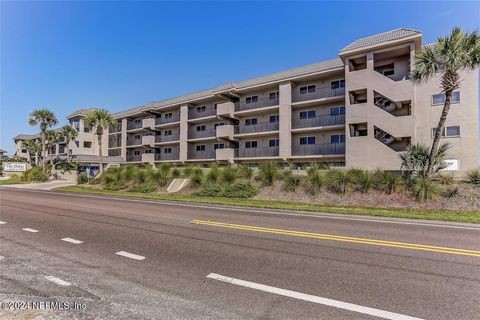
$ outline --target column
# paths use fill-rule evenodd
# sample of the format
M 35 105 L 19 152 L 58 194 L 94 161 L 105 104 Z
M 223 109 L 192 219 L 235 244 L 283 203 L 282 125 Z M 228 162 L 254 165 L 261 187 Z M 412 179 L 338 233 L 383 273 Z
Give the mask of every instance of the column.
M 285 161 L 291 157 L 291 151 L 292 147 L 291 138 L 291 120 L 292 114 L 291 110 L 292 90 L 292 86 L 291 82 L 287 82 L 279 84 L 279 156 Z
M 121 155 L 125 160 L 126 162 L 127 151 L 127 147 L 126 149 L 127 143 L 127 119 L 125 118 L 121 120 Z
M 179 160 L 184 163 L 187 159 L 188 155 L 188 145 L 187 141 L 188 137 L 188 105 L 185 105 L 180 107 L 180 139 L 179 156 Z

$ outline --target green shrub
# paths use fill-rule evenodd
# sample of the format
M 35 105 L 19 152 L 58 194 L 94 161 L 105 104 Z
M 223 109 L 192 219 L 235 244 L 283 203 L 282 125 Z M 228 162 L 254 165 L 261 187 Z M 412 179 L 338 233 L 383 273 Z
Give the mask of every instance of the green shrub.
M 147 193 L 155 192 L 157 188 L 155 185 L 148 183 L 144 183 L 146 184 L 136 185 L 132 186 L 128 191 L 128 192 L 132 192 Z
M 218 181 L 220 177 L 221 171 L 220 167 L 217 165 L 212 165 L 207 173 L 205 177 L 206 182 L 209 182 L 214 183 Z
M 100 177 L 99 177 L 92 179 L 89 183 L 89 184 L 95 185 L 103 183 L 102 182 L 102 178 Z
M 284 181 L 283 188 L 285 191 L 294 192 L 295 192 L 300 183 L 301 179 L 299 175 L 293 174 L 292 171 L 286 171 L 288 172 L 284 174 L 283 181 Z
M 231 166 L 224 167 L 220 174 L 220 181 L 229 184 L 234 183 L 237 177 L 237 169 Z
M 127 185 L 121 182 L 115 181 L 114 181 L 110 183 L 105 185 L 104 188 L 106 190 L 112 191 L 116 191 L 121 190 L 127 188 Z
M 180 177 L 182 173 L 181 172 L 176 166 L 175 168 L 173 168 L 171 172 L 171 176 L 174 178 L 178 178 Z
M 440 184 L 445 186 L 446 185 L 452 185 L 454 182 L 454 176 L 451 174 L 440 174 L 440 173 L 436 175 L 434 179 L 436 181 Z
M 277 180 L 278 176 L 278 167 L 276 163 L 272 162 L 265 162 L 260 165 L 258 176 L 259 180 L 266 186 L 270 186 Z
M 421 176 L 417 176 L 414 180 L 413 194 L 417 201 L 422 202 L 433 199 L 438 192 L 438 189 L 434 182 L 429 178 Z
M 458 187 L 454 186 L 449 186 L 445 187 L 440 190 L 440 194 L 441 196 L 446 198 L 450 198 L 454 197 L 458 195 L 459 191 Z
M 317 195 L 320 191 L 323 184 L 323 177 L 319 170 L 315 168 L 310 167 L 307 171 L 307 192 L 312 195 Z
M 222 186 L 216 183 L 205 183 L 195 194 L 196 196 L 207 197 L 221 197 L 223 194 L 223 190 Z
M 402 178 L 400 174 L 394 172 L 388 171 L 377 170 L 373 175 L 373 187 L 378 190 L 383 191 L 389 194 L 396 192 L 402 183 Z
M 246 164 L 242 164 L 238 166 L 237 171 L 237 175 L 240 179 L 241 178 L 249 180 L 251 179 L 254 173 L 254 170 L 247 165 Z
M 327 188 L 331 191 L 335 193 L 344 194 L 351 189 L 351 174 L 344 170 L 336 169 L 331 169 L 326 172 L 325 176 L 325 180 Z
M 77 177 L 77 183 L 79 184 L 83 184 L 88 183 L 88 176 L 86 172 L 81 172 Z
M 171 166 L 168 164 L 161 164 L 158 168 L 157 170 L 148 170 L 147 173 L 148 173 L 147 180 L 152 184 L 153 184 L 157 185 L 161 187 L 165 186 L 169 183 L 170 179 L 170 174 Z
M 244 199 L 253 197 L 258 193 L 258 189 L 253 186 L 248 182 L 240 181 L 239 181 L 232 184 L 225 186 L 223 192 L 222 196 L 228 198 L 244 198 Z
M 49 175 L 48 174 L 43 172 L 42 167 L 34 167 L 24 172 L 21 179 L 26 182 L 43 182 L 48 180 L 49 179 Z
M 56 162 L 54 166 L 56 170 L 66 170 L 64 171 L 76 170 L 78 166 L 77 163 L 73 162 L 70 162 L 62 161 L 60 162 Z
M 374 176 L 371 172 L 363 170 L 352 169 L 346 174 L 350 174 L 351 179 L 353 184 L 354 184 L 356 190 L 361 192 L 363 193 L 367 193 L 370 189 L 372 186 L 374 182 Z
M 125 181 L 132 181 L 135 177 L 136 176 L 139 169 L 137 165 L 131 164 L 129 164 L 122 168 L 121 173 L 121 179 Z
M 190 177 L 193 173 L 195 168 L 193 166 L 189 165 L 188 165 L 184 167 L 182 171 L 182 175 L 185 177 Z
M 475 169 L 468 172 L 467 173 L 466 177 L 468 182 L 477 186 L 480 186 L 480 171 L 479 169 Z
M 191 176 L 190 181 L 190 182 L 193 187 L 197 187 L 201 185 L 203 181 L 203 172 L 200 168 L 200 170 L 194 170 Z

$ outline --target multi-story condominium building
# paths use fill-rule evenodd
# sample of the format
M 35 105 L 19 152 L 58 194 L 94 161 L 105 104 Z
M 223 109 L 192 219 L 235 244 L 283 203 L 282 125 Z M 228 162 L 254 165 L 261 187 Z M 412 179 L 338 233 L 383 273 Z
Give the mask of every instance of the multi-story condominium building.
M 411 141 L 431 145 L 433 131 L 438 122 L 444 99 L 438 78 L 421 85 L 411 82 L 414 55 L 422 46 L 422 32 L 408 29 L 398 29 L 355 41 L 341 50 L 338 58 L 245 81 L 227 83 L 215 88 L 150 104 L 114 114 L 117 124 L 109 133 L 108 150 L 110 156 L 123 156 L 127 163 L 159 163 L 163 162 L 182 163 L 194 162 L 255 163 L 267 160 L 290 162 L 325 162 L 361 168 L 398 170 L 400 166 L 399 155 Z M 447 122 L 443 141 L 452 144 L 448 161 L 450 170 L 469 170 L 479 165 L 478 70 L 470 72 L 464 72 L 462 86 L 454 95 L 454 100 Z

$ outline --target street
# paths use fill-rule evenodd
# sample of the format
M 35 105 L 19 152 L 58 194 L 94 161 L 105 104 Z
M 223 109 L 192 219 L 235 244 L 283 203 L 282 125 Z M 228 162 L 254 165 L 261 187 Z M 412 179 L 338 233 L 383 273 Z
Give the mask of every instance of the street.
M 478 225 L 292 212 L 137 200 L 0 188 L 0 302 L 55 301 L 84 304 L 80 309 L 53 310 L 48 308 L 23 310 L 2 307 L 0 318 L 8 319 L 22 312 L 50 319 L 353 319 L 478 319 L 480 307 L 480 229 Z

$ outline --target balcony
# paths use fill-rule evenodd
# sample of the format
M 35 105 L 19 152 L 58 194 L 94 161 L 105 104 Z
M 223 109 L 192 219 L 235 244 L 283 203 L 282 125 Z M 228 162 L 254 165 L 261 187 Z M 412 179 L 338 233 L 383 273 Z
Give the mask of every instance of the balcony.
M 109 133 L 111 134 L 116 133 L 120 133 L 122 130 L 122 126 L 121 122 L 120 122 L 110 127 L 109 128 Z
M 130 122 L 127 126 L 127 130 L 133 130 L 142 128 L 143 123 L 142 122 L 142 121 L 138 122 Z
M 138 146 L 142 145 L 142 140 L 141 138 L 139 139 L 133 139 L 127 140 L 127 146 L 134 146 L 138 145 Z
M 144 146 L 149 146 L 153 147 L 155 142 L 155 137 L 152 135 L 148 135 L 150 136 L 142 136 L 142 140 L 141 138 L 142 144 Z
M 142 120 L 142 127 L 145 129 L 153 129 L 155 125 L 155 119 L 153 118 L 147 118 Z
M 209 137 L 215 138 L 216 134 L 216 130 L 214 129 L 207 130 L 201 131 L 197 131 L 193 129 L 195 127 L 191 127 L 188 133 L 188 139 L 194 139 L 207 138 L 211 138 Z
M 188 118 L 191 119 L 195 119 L 207 117 L 216 115 L 216 111 L 215 107 L 211 106 L 212 107 L 208 107 L 202 111 L 197 111 L 197 107 L 192 107 L 188 112 Z
M 323 144 L 301 145 L 294 145 L 292 149 L 292 155 L 297 156 L 320 155 L 345 155 L 345 143 L 326 143 L 328 144 Z
M 165 142 L 178 141 L 179 139 L 179 134 L 173 134 L 171 135 L 156 135 L 155 138 L 155 143 L 161 143 Z
M 234 116 L 234 112 L 238 103 L 230 102 L 225 102 L 217 105 L 217 113 L 216 111 L 217 116 L 225 116 L 231 118 L 235 117 Z
M 188 152 L 188 159 L 191 160 L 211 159 L 215 159 L 216 154 L 214 148 L 213 150 L 213 146 L 211 149 L 202 151 L 190 150 Z
M 239 151 L 239 156 L 240 158 L 261 157 L 275 157 L 279 156 L 279 147 L 277 146 L 275 147 L 268 147 L 246 148 L 240 148 Z
M 292 129 L 296 129 L 314 127 L 321 127 L 339 125 L 345 125 L 345 116 L 343 113 L 338 115 L 323 115 L 317 116 L 313 118 L 297 119 L 299 118 L 292 119 Z
M 267 122 L 263 123 L 259 123 L 255 125 L 251 125 L 247 126 L 243 125 L 238 126 L 238 133 L 241 134 L 247 134 L 261 132 L 278 131 L 279 129 L 279 124 L 278 122 L 274 122 L 270 123 L 271 122 Z
M 316 88 L 314 92 L 307 93 L 303 94 L 295 94 L 292 98 L 292 102 L 300 102 L 305 101 L 325 98 L 340 97 L 345 95 L 345 89 L 343 88 L 335 88 L 335 89 L 328 86 L 329 87 L 324 87 Z
M 155 161 L 175 161 L 179 160 L 179 152 L 174 152 L 170 153 L 155 153 Z
M 241 103 L 235 105 L 235 111 L 244 111 L 259 108 L 273 106 L 275 106 L 279 104 L 279 100 L 278 98 L 274 99 L 269 99 L 269 97 L 265 97 L 258 99 L 257 102 L 248 103 L 248 105 L 243 99 Z
M 180 117 L 179 113 L 173 113 L 172 117 L 166 118 L 156 118 L 155 121 L 155 125 L 162 125 L 170 123 L 172 123 L 180 121 Z
M 141 161 L 145 163 L 153 163 L 154 161 L 154 154 L 152 153 L 143 153 L 145 154 L 141 154 Z
M 222 126 L 218 126 L 216 129 L 216 138 L 222 138 L 226 139 L 233 140 L 233 136 L 235 131 L 235 126 L 233 125 L 224 125 Z
M 116 137 L 111 136 L 108 143 L 108 148 L 120 148 L 122 146 L 121 141 L 121 139 L 118 139 L 119 136 L 114 136 Z M 115 139 L 110 139 L 112 138 L 117 138 Z
M 126 162 L 140 162 L 142 159 L 142 155 L 140 154 L 136 155 L 127 155 L 126 158 Z
M 216 153 L 215 157 L 217 161 L 224 161 L 233 162 L 233 160 L 235 156 L 235 149 L 233 148 L 226 148 L 222 149 L 216 149 L 215 152 Z

